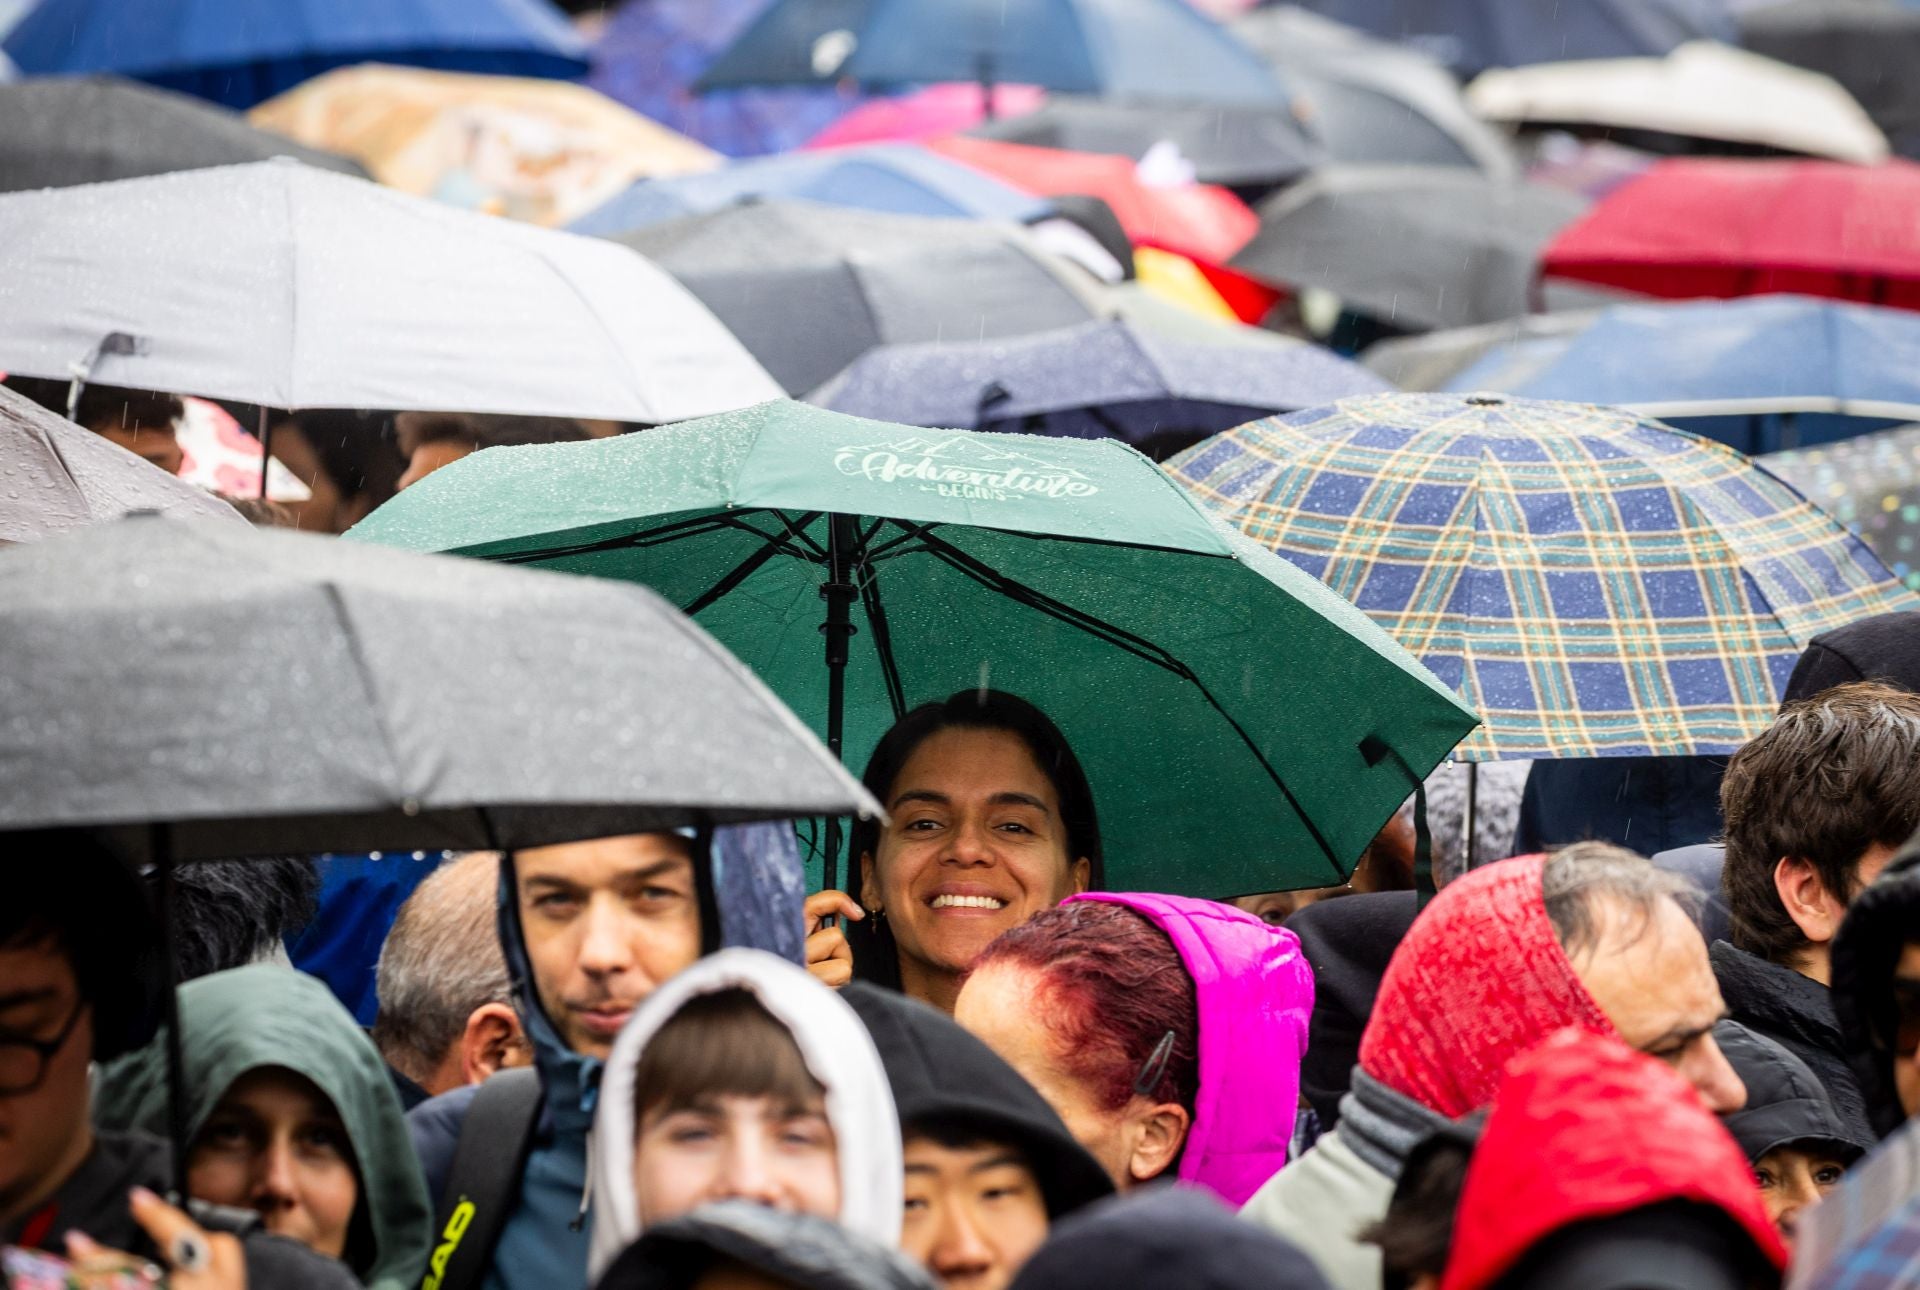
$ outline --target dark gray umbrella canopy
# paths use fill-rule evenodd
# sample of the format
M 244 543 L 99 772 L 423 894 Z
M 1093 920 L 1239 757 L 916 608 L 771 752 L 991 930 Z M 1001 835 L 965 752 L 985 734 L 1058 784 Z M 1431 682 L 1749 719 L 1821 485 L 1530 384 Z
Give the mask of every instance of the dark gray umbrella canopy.
M 1173 143 L 1200 182 L 1236 186 L 1268 186 L 1289 181 L 1328 159 L 1321 145 L 1312 138 L 1290 107 L 1250 107 L 1146 103 L 1053 95 L 1036 111 L 985 123 L 968 132 L 986 138 L 1059 149 L 1125 155 L 1138 160 L 1158 143 Z
M 365 178 L 365 171 L 352 160 L 307 146 L 254 127 L 233 112 L 181 94 L 110 77 L 31 78 L 0 87 L 0 192 L 68 186 L 290 156 L 313 166 Z
M 1171 338 L 1120 320 L 1004 340 L 895 346 L 869 352 L 812 397 L 812 403 L 854 415 L 915 425 L 1088 437 L 1113 436 L 1143 448 L 1175 435 L 1198 439 L 1262 417 L 1392 388 L 1371 372 L 1318 346 L 1273 336 L 1271 344 L 1218 345 Z
M 1829 75 L 1855 97 L 1901 156 L 1920 157 L 1920 7 L 1891 0 L 1792 0 L 1744 12 L 1740 18 L 1743 45 L 1757 53 Z
M 9 389 L 0 386 L 0 543 L 29 542 L 145 509 L 180 518 L 204 518 L 244 525 L 234 508 L 104 438 L 51 413 Z
M 1464 326 L 1518 316 L 1529 311 L 1539 252 L 1553 235 L 1583 212 L 1586 200 L 1564 191 L 1521 182 L 1499 181 L 1455 167 L 1328 167 L 1261 204 L 1261 231 L 1232 260 L 1232 268 L 1291 287 L 1317 287 L 1337 295 L 1351 308 L 1406 330 Z
M 1292 5 L 1256 7 L 1234 23 L 1232 31 L 1280 72 L 1294 92 L 1296 113 L 1335 163 L 1469 166 L 1505 179 L 1518 171 L 1505 137 L 1468 110 L 1455 77 L 1441 63 L 1407 46 L 1389 43 Z
M 612 239 L 644 253 L 697 296 L 791 394 L 812 390 L 872 347 L 899 342 L 1002 337 L 1086 322 L 1098 313 L 1091 294 L 1072 282 L 1071 273 L 1013 225 L 891 215 L 789 200 L 769 200 L 651 225 Z
M 876 809 L 868 796 L 785 707 L 719 644 L 656 596 L 636 586 L 360 545 L 296 533 L 136 517 L 0 552 L 0 828 L 168 824 L 177 859 L 376 848 L 521 847 L 616 833 Z

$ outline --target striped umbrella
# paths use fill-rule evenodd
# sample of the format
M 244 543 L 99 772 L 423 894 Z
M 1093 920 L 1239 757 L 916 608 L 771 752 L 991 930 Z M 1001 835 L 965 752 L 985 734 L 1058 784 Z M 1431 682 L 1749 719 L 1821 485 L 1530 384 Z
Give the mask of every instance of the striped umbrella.
M 1792 665 L 1812 635 L 1858 618 L 1920 605 L 1862 543 L 1784 483 L 1729 447 L 1631 414 L 1601 407 L 1476 395 L 1391 394 L 1350 398 L 1329 406 L 1251 423 L 1208 440 L 1167 463 L 1175 478 L 1247 533 L 1352 600 L 1481 714 L 1485 723 L 1455 753 L 1468 759 L 1729 753 L 1770 723 Z

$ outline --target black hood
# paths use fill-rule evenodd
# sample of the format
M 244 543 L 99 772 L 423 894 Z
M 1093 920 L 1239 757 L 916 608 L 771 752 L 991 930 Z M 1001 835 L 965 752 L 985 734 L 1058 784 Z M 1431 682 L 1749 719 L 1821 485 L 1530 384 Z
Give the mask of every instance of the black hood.
M 949 1016 L 924 1003 L 869 983 L 853 982 L 840 993 L 865 1024 L 882 1058 L 905 1138 L 917 1131 L 971 1136 L 1020 1148 L 1040 1183 L 1050 1218 L 1057 1219 L 1113 1192 L 1113 1186 L 1105 1171 L 1077 1142 L 1051 1107 L 1018 1072 Z
M 1272 1287 L 1276 1290 L 1327 1290 L 1327 1283 L 1308 1256 L 1277 1235 L 1238 1217 L 1207 1192 L 1165 1183 L 1134 1191 L 1101 1203 L 1062 1224 L 1017 1275 L 1010 1290 L 1109 1290 L 1113 1287 L 1179 1287 L 1183 1290 L 1244 1290 L 1248 1287 Z
M 1842 1116 L 1809 1067 L 1782 1046 L 1733 1021 L 1723 1021 L 1714 1028 L 1715 1041 L 1747 1089 L 1747 1101 L 1741 1110 L 1720 1117 L 1752 1164 L 1778 1146 L 1819 1143 L 1849 1165 L 1873 1146 L 1875 1135 L 1862 1118 Z
M 1920 692 L 1920 611 L 1906 611 L 1873 616 L 1817 636 L 1811 641 L 1796 664 L 1783 694 L 1783 704 L 1810 698 L 1832 687 L 1864 680 L 1878 680 L 1905 690 Z
M 1909 842 L 1868 889 L 1855 898 L 1832 946 L 1833 1009 L 1854 1061 L 1875 1127 L 1888 1134 L 1905 1119 L 1894 1079 L 1892 1046 L 1896 1021 L 1892 979 L 1903 949 L 1908 943 L 1920 943 L 1920 838 Z
M 1338 1123 L 1340 1099 L 1350 1090 L 1360 1046 L 1386 967 L 1416 916 L 1416 892 L 1404 891 L 1358 894 L 1313 903 L 1291 916 L 1284 925 L 1296 935 L 1315 977 L 1315 992 L 1309 1027 L 1309 1043 L 1300 1071 L 1300 1091 L 1316 1114 L 1322 1134 Z
M 722 1260 L 740 1263 L 796 1290 L 933 1290 L 933 1282 L 918 1265 L 830 1221 L 805 1215 L 780 1212 L 752 1201 L 734 1200 L 705 1206 L 681 1217 L 652 1226 L 620 1255 L 597 1284 L 597 1290 L 690 1290 Z
M 1560 1290 L 1577 1286 L 1584 1290 L 1742 1290 L 1758 1284 L 1778 1285 L 1779 1277 L 1752 1242 L 1724 1213 L 1705 1205 L 1678 1200 L 1574 1224 L 1554 1232 L 1533 1247 L 1519 1265 L 1496 1283 L 1497 1290 Z
M 1789 968 L 1755 956 L 1723 941 L 1710 946 L 1711 963 L 1731 1018 L 1783 1047 L 1806 1064 L 1823 1087 L 1846 1123 L 1865 1123 L 1868 1119 L 1865 1099 L 1851 1063 L 1849 1049 L 1835 1017 L 1829 988 Z

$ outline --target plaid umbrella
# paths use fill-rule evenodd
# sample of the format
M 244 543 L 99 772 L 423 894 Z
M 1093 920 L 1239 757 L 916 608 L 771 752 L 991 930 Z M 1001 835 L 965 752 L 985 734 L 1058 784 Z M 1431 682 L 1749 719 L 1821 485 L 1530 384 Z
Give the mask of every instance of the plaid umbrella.
M 1202 443 L 1167 464 L 1176 479 L 1255 538 L 1352 600 L 1481 714 L 1485 723 L 1456 752 L 1470 759 L 1729 753 L 1769 724 L 1795 660 L 1812 635 L 1861 617 L 1920 605 L 1865 546 L 1782 482 L 1728 447 L 1624 412 L 1587 405 L 1422 394 L 1365 396 L 1241 427 Z

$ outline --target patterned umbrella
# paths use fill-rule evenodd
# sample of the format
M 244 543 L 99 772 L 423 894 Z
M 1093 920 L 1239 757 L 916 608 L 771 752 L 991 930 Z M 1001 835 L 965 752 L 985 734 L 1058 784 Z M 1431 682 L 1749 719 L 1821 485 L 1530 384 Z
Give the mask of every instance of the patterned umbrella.
M 1757 462 L 1787 481 L 1867 543 L 1908 587 L 1920 592 L 1920 425 L 1908 425 L 1809 448 L 1765 454 Z
M 1455 754 L 1471 759 L 1729 753 L 1769 724 L 1795 660 L 1812 635 L 1858 618 L 1920 605 L 1865 546 L 1782 482 L 1728 447 L 1617 410 L 1494 396 L 1370 395 L 1237 428 L 1174 458 L 1167 468 L 1203 502 L 1355 603 L 1483 715 L 1484 724 Z

